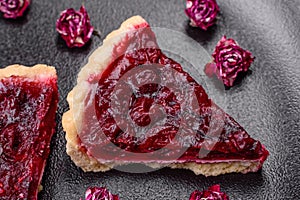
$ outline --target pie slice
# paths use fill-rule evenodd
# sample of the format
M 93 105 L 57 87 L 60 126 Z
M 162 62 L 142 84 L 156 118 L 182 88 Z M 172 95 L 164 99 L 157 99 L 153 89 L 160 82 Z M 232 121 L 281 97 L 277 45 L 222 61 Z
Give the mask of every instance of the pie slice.
M 195 174 L 202 174 L 206 176 L 213 176 L 226 173 L 237 172 L 245 173 L 258 171 L 268 156 L 268 152 L 260 142 L 250 137 L 244 129 L 232 118 L 210 100 L 202 87 L 186 72 L 182 68 L 180 64 L 165 55 L 159 48 L 154 34 L 146 21 L 138 15 L 125 21 L 119 29 L 110 33 L 99 48 L 90 56 L 87 64 L 83 67 L 78 76 L 77 84 L 69 94 L 67 99 L 71 108 L 63 116 L 63 127 L 66 132 L 67 146 L 67 151 L 74 163 L 85 171 L 106 171 L 116 166 L 135 163 L 158 167 L 167 166 L 173 168 L 191 169 Z
M 38 190 L 41 189 L 40 185 L 42 176 L 46 161 L 50 151 L 50 141 L 55 129 L 55 116 L 57 108 L 58 99 L 57 78 L 55 68 L 44 65 L 37 65 L 33 67 L 28 67 L 17 65 L 12 65 L 0 70 L 0 199 L 8 200 L 9 199 L 37 199 Z

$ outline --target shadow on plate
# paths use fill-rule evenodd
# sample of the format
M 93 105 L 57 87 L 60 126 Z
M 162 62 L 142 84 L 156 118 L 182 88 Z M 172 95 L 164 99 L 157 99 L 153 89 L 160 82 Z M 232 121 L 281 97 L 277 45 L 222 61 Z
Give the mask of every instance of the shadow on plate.
M 206 45 L 208 42 L 212 40 L 212 39 L 215 35 L 217 27 L 218 26 L 214 25 L 208 28 L 209 29 L 205 31 L 198 27 L 193 27 L 188 24 L 191 22 L 187 21 L 186 20 L 185 26 L 185 30 L 188 36 L 189 36 L 198 42 L 202 45 Z
M 26 24 L 29 20 L 28 19 L 28 14 L 30 11 L 30 5 L 23 14 L 24 15 L 15 19 L 7 19 L 2 16 L 3 14 L 0 15 L 0 18 L 3 18 L 1 19 L 0 20 L 2 20 L 5 24 L 14 26 L 15 25 L 19 26 L 22 25 Z

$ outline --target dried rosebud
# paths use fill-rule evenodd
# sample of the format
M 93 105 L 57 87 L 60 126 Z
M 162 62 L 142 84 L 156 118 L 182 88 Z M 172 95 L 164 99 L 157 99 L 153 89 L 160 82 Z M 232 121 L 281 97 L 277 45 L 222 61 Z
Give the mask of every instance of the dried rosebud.
M 215 23 L 217 15 L 219 11 L 219 7 L 215 0 L 187 0 L 186 5 L 185 14 L 189 17 L 191 21 L 190 25 L 193 26 L 197 26 L 203 29 L 203 30 L 207 30 L 207 28 L 211 26 Z
M 229 197 L 224 193 L 220 191 L 220 185 L 215 185 L 213 186 L 212 186 L 207 190 L 201 192 L 197 190 L 192 193 L 189 200 L 222 200 L 229 200 Z
M 30 0 L 0 0 L 0 10 L 3 14 L 3 17 L 6 18 L 12 18 L 14 19 L 23 16 L 23 15 L 25 11 L 28 7 L 30 4 Z
M 102 187 L 98 188 L 99 187 L 92 187 L 94 188 L 89 188 L 86 192 L 85 196 L 86 200 L 119 200 L 119 197 L 116 195 L 111 194 L 106 188 Z
M 90 39 L 93 32 L 94 28 L 95 27 L 91 26 L 89 17 L 87 12 L 84 6 L 81 6 L 80 10 L 76 11 L 72 8 L 63 11 L 60 16 L 56 23 L 56 30 L 60 33 L 61 37 L 65 40 L 68 47 L 81 47 L 85 45 L 89 40 Z
M 231 87 L 236 79 L 239 73 L 242 72 L 246 72 L 249 68 L 251 64 L 254 60 L 252 53 L 247 50 L 242 49 L 236 42 L 235 40 L 231 39 L 232 38 L 228 39 L 224 35 L 218 43 L 213 54 L 214 61 L 216 65 L 216 72 L 215 72 L 219 79 L 223 81 L 223 82 L 226 86 Z

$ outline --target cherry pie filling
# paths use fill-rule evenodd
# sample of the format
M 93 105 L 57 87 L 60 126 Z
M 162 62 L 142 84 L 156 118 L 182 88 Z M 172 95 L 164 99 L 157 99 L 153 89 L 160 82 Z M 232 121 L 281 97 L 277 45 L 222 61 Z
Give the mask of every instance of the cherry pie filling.
M 44 169 L 45 163 L 50 151 L 50 141 L 55 129 L 55 115 L 57 106 L 58 96 L 56 83 L 56 79 L 48 79 L 35 81 L 27 78 L 15 76 L 1 79 L 0 84 L 0 199 L 36 199 L 38 189 Z
M 128 40 L 115 47 L 114 60 L 101 74 L 99 79 L 91 78 L 90 83 L 95 85 L 94 108 L 85 112 L 86 116 L 95 108 L 96 124 L 89 125 L 95 130 L 92 135 L 89 130 L 80 132 L 79 137 L 83 148 L 92 156 L 103 161 L 146 161 L 148 155 L 156 151 L 161 150 L 155 161 L 162 162 L 168 159 L 170 155 L 184 149 L 178 158 L 172 160 L 173 163 L 194 162 L 200 163 L 207 162 L 238 160 L 259 160 L 263 162 L 269 154 L 260 142 L 251 138 L 241 126 L 219 108 L 210 100 L 202 87 L 186 72 L 182 68 L 180 64 L 169 58 L 159 49 L 153 32 L 147 29 L 143 30 L 139 29 L 127 37 Z M 216 109 L 223 114 L 223 127 L 218 135 L 208 135 L 213 115 Z M 116 153 L 116 148 L 112 148 L 111 143 L 116 147 L 127 152 L 138 153 L 131 157 Z M 177 91 L 187 91 L 187 85 L 192 88 L 192 92 L 187 92 L 189 96 L 181 97 Z M 215 145 L 211 146 L 204 143 L 207 139 L 215 141 Z M 87 125 L 89 117 L 83 117 Z M 201 152 L 206 152 L 202 157 Z M 176 84 L 181 81 L 184 84 Z M 176 89 L 171 86 L 176 85 Z

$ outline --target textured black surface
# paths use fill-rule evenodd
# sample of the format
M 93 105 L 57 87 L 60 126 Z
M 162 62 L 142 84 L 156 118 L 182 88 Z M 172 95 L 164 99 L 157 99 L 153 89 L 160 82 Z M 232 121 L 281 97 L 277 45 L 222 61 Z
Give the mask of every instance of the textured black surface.
M 105 173 L 84 173 L 73 164 L 65 152 L 65 141 L 61 123 L 62 113 L 68 109 L 66 98 L 67 93 L 71 90 L 75 83 L 76 76 L 86 57 L 92 50 L 101 44 L 101 39 L 93 37 L 91 44 L 83 49 L 68 49 L 64 43 L 58 36 L 55 30 L 55 22 L 61 11 L 70 7 L 79 8 L 81 2 L 77 0 L 51 1 L 41 0 L 32 2 L 30 9 L 24 18 L 16 21 L 0 18 L 0 67 L 16 63 L 27 65 L 33 65 L 37 63 L 44 63 L 55 66 L 58 72 L 59 80 L 59 91 L 61 96 L 57 118 L 57 131 L 52 141 L 52 151 L 44 174 L 43 181 L 44 190 L 39 194 L 39 199 L 78 199 L 84 196 L 85 189 L 89 186 L 106 186 L 114 193 L 118 193 L 122 199 L 188 199 L 189 195 L 193 190 L 205 188 L 213 184 L 219 183 L 224 191 L 233 199 L 300 199 L 300 147 L 300 37 L 300 0 L 283 1 L 277 0 L 233 0 L 219 1 L 221 12 L 218 23 L 206 32 L 188 26 L 188 21 L 183 11 L 184 7 L 184 1 L 138 0 L 126 0 L 114 1 L 106 0 L 86 2 L 86 6 L 91 18 L 92 24 L 105 35 L 119 26 L 122 21 L 133 15 L 138 14 L 144 17 L 152 26 L 169 28 L 189 35 L 206 48 L 208 52 L 212 52 L 216 43 L 224 34 L 235 39 L 244 47 L 250 50 L 257 57 L 251 68 L 253 72 L 239 84 L 226 92 L 227 104 L 226 110 L 254 137 L 260 140 L 271 153 L 261 172 L 246 174 L 232 174 L 213 177 L 196 176 L 191 171 L 165 169 L 145 174 L 133 174 L 120 172 L 115 170 Z

